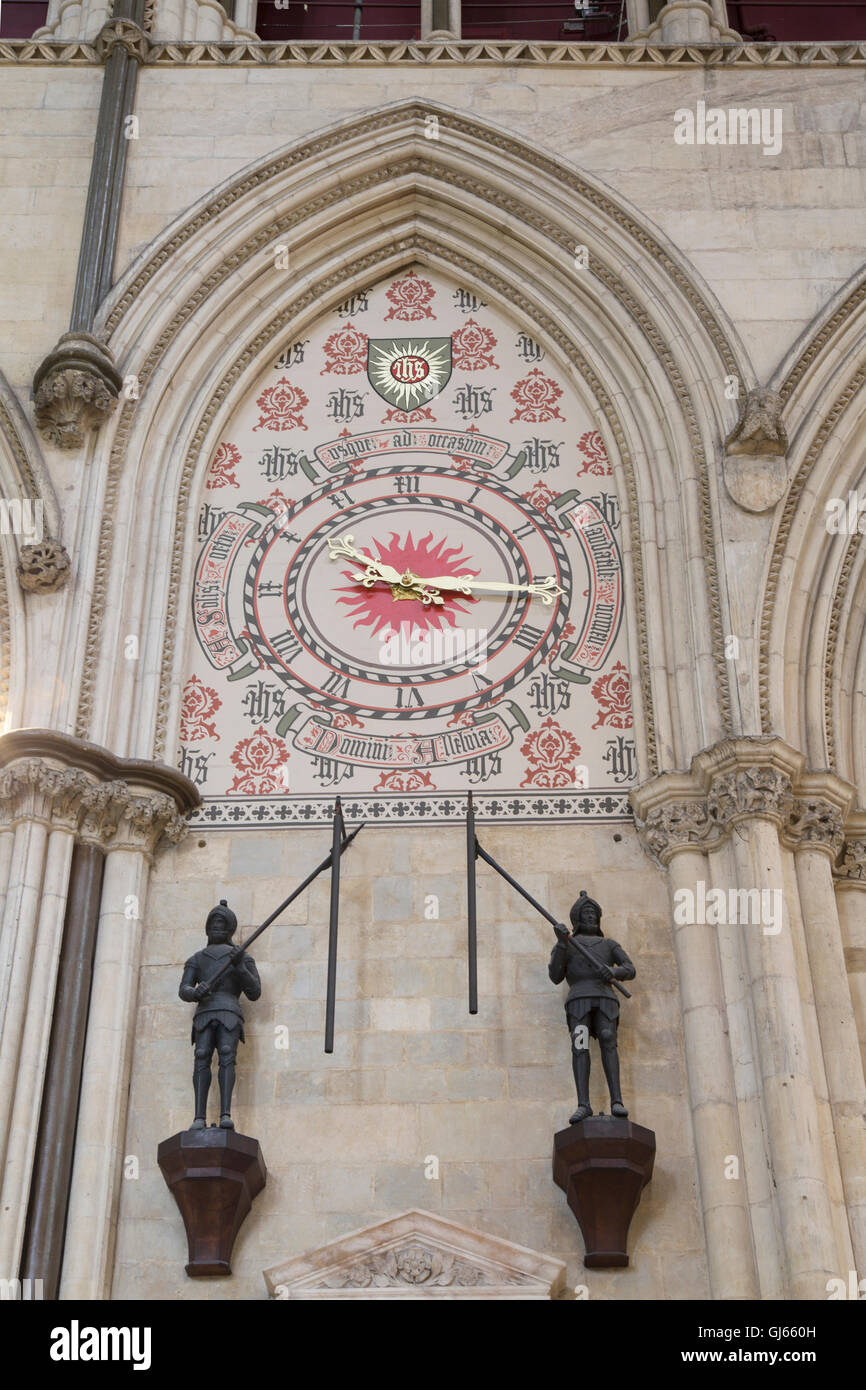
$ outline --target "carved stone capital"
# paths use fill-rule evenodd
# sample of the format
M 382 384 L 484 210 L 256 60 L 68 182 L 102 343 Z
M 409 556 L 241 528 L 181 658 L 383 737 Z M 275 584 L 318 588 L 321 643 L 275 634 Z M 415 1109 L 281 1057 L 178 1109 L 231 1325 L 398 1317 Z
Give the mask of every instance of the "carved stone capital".
M 106 750 L 52 730 L 19 730 L 0 737 L 0 827 L 11 827 L 23 820 L 37 821 L 53 829 L 66 829 L 81 842 L 95 845 L 103 850 L 130 849 L 150 855 L 161 845 L 177 843 L 186 831 L 186 817 L 200 802 L 200 795 L 190 780 L 173 768 L 142 760 L 118 758 Z
M 866 837 L 845 840 L 840 863 L 836 870 L 837 879 L 848 884 L 854 884 L 866 890 Z
M 666 866 L 677 852 L 688 849 L 713 850 L 734 828 L 759 818 L 776 824 L 783 841 L 789 848 L 819 848 L 835 860 L 844 842 L 843 825 L 854 795 L 853 787 L 831 772 L 807 771 L 804 757 L 780 739 L 772 737 L 748 737 L 724 741 L 694 756 L 689 773 L 666 772 L 630 793 L 637 827 L 643 846 L 656 861 Z
M 743 818 L 768 818 L 781 825 L 789 815 L 793 799 L 793 788 L 789 775 L 781 769 L 759 765 L 739 767 L 713 776 L 707 795 L 707 811 L 712 821 L 726 829 Z
M 20 585 L 25 591 L 44 594 L 57 592 L 65 586 L 71 574 L 71 562 L 67 550 L 60 541 L 47 537 L 40 542 L 22 545 L 19 552 L 18 576 Z
M 797 797 L 793 804 L 784 825 L 783 838 L 790 848 L 812 848 L 822 850 L 835 862 L 844 843 L 843 812 L 839 805 L 829 799 L 818 796 Z
M 689 849 L 707 850 L 721 838 L 719 827 L 710 817 L 705 800 L 700 799 L 671 802 L 651 809 L 645 821 L 637 821 L 638 831 L 645 846 L 653 857 L 666 865 L 677 851 Z
M 150 48 L 150 40 L 146 33 L 135 23 L 128 19 L 115 19 L 105 24 L 94 40 L 94 47 L 98 57 L 105 63 L 116 47 L 121 46 L 131 56 L 143 62 L 147 59 Z
M 44 437 L 51 443 L 63 449 L 81 448 L 89 431 L 98 429 L 115 409 L 122 379 L 104 345 L 90 334 L 81 332 L 63 334 L 54 350 L 44 359 L 34 375 L 34 404 L 37 426 Z

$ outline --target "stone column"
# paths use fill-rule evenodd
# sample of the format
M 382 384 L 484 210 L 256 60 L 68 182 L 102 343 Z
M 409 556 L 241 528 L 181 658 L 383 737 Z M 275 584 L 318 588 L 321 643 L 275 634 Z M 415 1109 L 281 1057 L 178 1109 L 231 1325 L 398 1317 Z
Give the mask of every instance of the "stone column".
M 67 1212 L 68 1196 L 92 976 L 104 860 L 100 846 L 77 844 L 73 853 L 57 985 L 57 999 L 53 1018 L 34 1162 L 20 1277 L 42 1280 L 44 1298 L 57 1299 Z
M 635 36 L 648 42 L 668 45 L 712 43 L 722 40 L 730 42 L 739 39 L 738 35 L 728 27 L 726 13 L 723 6 L 719 9 L 704 0 L 669 0 L 650 27 L 637 32 Z
M 176 838 L 184 831 L 183 816 L 199 803 L 200 796 L 190 781 L 172 768 L 137 760 L 117 758 L 104 749 L 49 730 L 25 729 L 0 737 L 0 810 L 9 827 L 3 838 L 12 839 L 0 940 L 2 1043 L 0 1058 L 0 1277 L 18 1276 L 26 1220 L 32 1231 L 35 1209 L 28 1196 L 34 1164 L 40 1177 L 39 1204 L 54 1238 L 38 1245 L 39 1267 L 29 1268 L 30 1277 L 45 1280 L 48 1267 L 58 1267 L 66 1208 L 66 1177 L 56 1151 L 61 1142 L 71 1143 L 77 1107 L 77 1080 L 69 1075 L 69 1060 L 82 1052 L 90 989 L 74 976 L 81 963 L 76 955 L 63 982 L 71 997 L 78 988 L 78 1003 L 67 1019 L 70 997 L 64 996 L 61 1012 L 69 1025 L 52 1030 L 58 964 L 63 953 L 64 923 L 75 840 L 95 842 L 109 833 L 122 850 L 137 836 L 135 848 L 150 853 L 161 836 Z M 46 1113 L 65 1115 L 65 1126 L 45 1137 Z M 43 1083 L 47 1073 L 50 1085 L 43 1108 Z
M 27 1209 L 26 1199 L 37 1135 L 42 1085 L 50 1034 L 48 1023 L 52 1011 L 63 924 L 69 868 L 73 849 L 73 832 L 71 828 L 55 829 L 48 836 L 32 967 L 26 995 L 26 1013 L 14 1081 L 0 1083 L 9 1085 L 9 1095 L 13 1096 L 0 1193 L 0 1269 L 12 1271 L 16 1269 L 22 1242 Z
M 866 813 L 860 812 L 846 821 L 846 839 L 836 880 L 836 894 L 845 959 L 860 1047 L 862 1065 L 866 1073 Z
M 461 0 L 421 0 L 421 35 L 424 40 L 443 38 L 461 39 Z
M 821 1134 L 789 911 L 785 902 L 785 883 L 779 831 L 787 819 L 794 801 L 793 782 L 802 769 L 804 759 L 778 740 L 740 740 L 698 758 L 712 775 L 707 803 L 711 816 L 730 825 L 739 889 L 768 891 L 776 895 L 784 910 L 781 931 L 770 933 L 749 929 L 745 935 L 764 1111 L 791 1297 L 811 1300 L 822 1295 L 827 1279 L 836 1274 L 837 1254 L 821 1142 Z
M 699 1187 L 712 1297 L 721 1300 L 760 1298 L 745 1182 L 740 1178 L 743 1156 L 716 928 L 696 919 L 696 907 L 710 879 L 706 848 L 720 838 L 700 801 L 682 799 L 682 781 L 673 774 L 664 774 L 632 795 L 643 844 L 658 861 L 668 867 L 685 1051 Z M 730 1178 L 731 1158 L 737 1163 L 737 1179 Z
M 841 842 L 841 819 L 854 790 L 831 774 L 806 772 L 805 758 L 776 737 L 761 737 L 725 741 L 694 757 L 689 774 L 668 773 L 632 795 L 643 843 L 668 868 L 675 893 L 706 872 L 694 853 L 708 848 L 713 885 L 727 908 L 719 920 L 723 1005 L 712 1045 L 716 1064 L 726 1075 L 732 1063 L 726 1033 L 735 1040 L 737 1086 L 752 1234 L 763 1297 L 821 1298 L 828 1279 L 842 1273 L 853 1246 L 862 1248 L 864 1180 L 866 1169 L 862 1122 L 866 1099 L 856 1045 L 855 1008 L 847 989 L 843 995 L 845 939 L 833 899 L 832 861 Z M 677 947 L 682 960 L 684 1029 L 695 1122 L 701 1184 L 711 1174 L 698 1137 L 702 1066 L 712 1067 L 712 1060 L 699 1058 L 696 1035 L 687 1022 L 693 986 L 686 984 L 690 954 Z M 751 914 L 765 892 L 772 894 L 773 921 Z M 688 858 L 678 870 L 671 839 L 687 843 Z M 715 1258 L 707 1225 L 708 1253 L 712 1267 Z M 725 1080 L 725 1093 L 733 1094 L 734 1083 Z
M 107 820 L 98 837 L 107 849 L 83 1072 L 60 1291 L 61 1299 L 107 1299 L 110 1295 L 117 1206 L 122 1167 L 137 992 L 142 918 L 151 854 L 162 835 L 176 839 L 184 831 L 172 798 L 156 792 L 146 797 L 118 796 L 108 787 L 104 809 Z
M 34 376 L 34 410 L 39 431 L 55 446 L 66 449 L 81 448 L 89 431 L 97 429 L 115 410 L 122 379 L 107 348 L 92 334 L 97 307 L 111 286 L 128 144 L 125 122 L 134 109 L 138 67 L 147 50 L 148 40 L 142 28 L 146 0 L 116 0 L 113 17 L 100 31 L 94 45 L 105 66 L 94 149 L 69 329 L 39 366 Z

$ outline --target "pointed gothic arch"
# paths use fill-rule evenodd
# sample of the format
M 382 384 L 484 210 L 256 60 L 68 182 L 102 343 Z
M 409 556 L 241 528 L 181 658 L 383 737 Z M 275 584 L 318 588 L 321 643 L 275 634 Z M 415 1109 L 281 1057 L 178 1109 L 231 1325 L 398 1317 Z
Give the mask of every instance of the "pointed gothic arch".
M 775 525 L 761 607 L 761 714 L 763 731 L 777 733 L 805 751 L 812 766 L 828 766 L 856 785 L 861 803 L 866 793 L 866 545 L 860 530 L 832 529 L 836 509 L 830 507 L 831 500 L 866 496 L 866 274 L 865 269 L 849 280 L 809 327 L 777 371 L 773 384 L 782 398 L 789 437 L 789 485 Z
M 371 280 L 411 265 L 440 265 L 521 314 L 591 403 L 614 468 L 625 513 L 630 642 L 640 676 L 634 695 L 641 775 L 685 764 L 696 750 L 732 730 L 723 645 L 727 599 L 718 577 L 714 450 L 735 421 L 722 387 L 726 374 L 755 385 L 746 355 L 707 289 L 660 232 L 603 186 L 492 126 L 437 106 L 409 100 L 337 125 L 252 166 L 181 216 L 132 266 L 101 311 L 101 329 L 123 371 L 139 380 L 139 400 L 124 401 L 99 444 L 106 490 L 77 732 L 131 753 L 162 758 L 178 717 L 182 616 L 186 612 L 191 535 L 189 502 L 233 403 L 254 379 L 277 337 L 285 338 Z M 139 664 L 115 660 L 123 632 L 141 631 L 145 648 Z M 276 246 L 289 247 L 289 272 L 276 266 Z M 159 673 L 158 681 L 136 682 L 135 671 Z M 146 614 L 165 613 L 163 625 Z

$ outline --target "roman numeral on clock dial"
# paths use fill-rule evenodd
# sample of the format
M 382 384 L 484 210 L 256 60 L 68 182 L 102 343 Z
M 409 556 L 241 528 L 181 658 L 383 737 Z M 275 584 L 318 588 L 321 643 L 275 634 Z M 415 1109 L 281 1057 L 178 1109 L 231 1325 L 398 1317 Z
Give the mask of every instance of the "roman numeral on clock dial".
M 404 687 L 397 686 L 397 708 L 423 707 L 424 703 L 416 687 L 412 686 Z
M 541 629 L 535 628 L 525 623 L 518 631 L 512 639 L 515 644 L 529 651 L 533 650 L 543 637 L 543 633 Z
M 271 644 L 280 657 L 288 663 L 292 662 L 300 652 L 301 644 L 298 638 L 291 630 L 287 629 L 271 639 Z
M 342 676 L 339 672 L 335 672 L 323 682 L 322 689 L 326 691 L 331 695 L 339 699 L 347 699 L 350 686 L 350 679 Z

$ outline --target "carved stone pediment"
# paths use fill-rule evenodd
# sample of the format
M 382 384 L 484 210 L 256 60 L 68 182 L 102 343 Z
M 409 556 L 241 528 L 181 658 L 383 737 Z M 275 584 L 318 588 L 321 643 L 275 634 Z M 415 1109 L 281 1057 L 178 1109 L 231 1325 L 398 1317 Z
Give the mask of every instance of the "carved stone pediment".
M 413 1210 L 361 1229 L 263 1272 L 270 1295 L 276 1300 L 319 1299 L 486 1299 L 533 1300 L 562 1298 L 565 1294 L 565 1263 L 422 1210 Z

